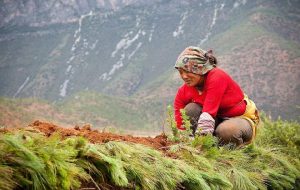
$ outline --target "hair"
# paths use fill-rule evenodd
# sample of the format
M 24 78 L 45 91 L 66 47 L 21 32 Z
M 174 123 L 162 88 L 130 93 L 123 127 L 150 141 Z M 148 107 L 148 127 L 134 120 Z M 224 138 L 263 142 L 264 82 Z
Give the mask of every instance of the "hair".
M 204 56 L 209 60 L 210 64 L 213 64 L 211 65 L 216 66 L 218 62 L 216 57 L 213 55 L 213 51 L 212 50 L 208 50 L 205 54 Z

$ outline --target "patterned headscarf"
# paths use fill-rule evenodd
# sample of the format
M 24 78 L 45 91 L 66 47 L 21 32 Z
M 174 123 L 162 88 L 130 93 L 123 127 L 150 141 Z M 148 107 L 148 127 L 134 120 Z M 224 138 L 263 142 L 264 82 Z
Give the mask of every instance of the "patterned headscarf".
M 195 74 L 203 75 L 205 74 L 216 66 L 216 62 L 211 63 L 209 59 L 209 55 L 210 56 L 212 52 L 208 52 L 201 49 L 199 47 L 189 46 L 180 54 L 176 62 L 175 67 L 176 69 L 181 68 L 189 72 L 191 72 Z

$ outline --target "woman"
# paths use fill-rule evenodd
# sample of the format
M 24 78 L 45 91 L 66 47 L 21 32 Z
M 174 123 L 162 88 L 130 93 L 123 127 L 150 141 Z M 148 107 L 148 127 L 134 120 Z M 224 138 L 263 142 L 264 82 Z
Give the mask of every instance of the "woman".
M 212 55 L 212 51 L 207 52 L 197 47 L 190 46 L 186 48 L 179 56 L 176 62 L 175 67 L 178 71 L 184 83 L 178 90 L 174 101 L 175 117 L 178 128 L 184 130 L 180 110 L 184 109 L 187 116 L 189 116 L 192 125 L 193 133 L 203 135 L 211 133 L 218 137 L 220 141 L 220 144 L 225 144 L 232 143 L 238 146 L 250 143 L 255 136 L 257 126 L 259 121 L 258 112 L 255 105 L 243 92 L 237 83 L 225 72 L 216 66 L 217 62 L 216 58 Z

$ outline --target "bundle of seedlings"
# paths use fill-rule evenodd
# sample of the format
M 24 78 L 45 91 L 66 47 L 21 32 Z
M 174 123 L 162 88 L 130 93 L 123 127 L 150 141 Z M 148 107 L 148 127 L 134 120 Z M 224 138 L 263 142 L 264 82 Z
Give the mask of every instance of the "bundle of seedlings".
M 262 189 L 299 189 L 300 167 L 299 157 L 300 127 L 297 122 L 271 121 L 263 116 L 263 121 L 258 132 L 257 140 L 250 145 L 240 148 L 235 148 L 231 145 L 219 146 L 216 138 L 210 135 L 197 137 L 190 139 L 187 132 L 178 131 L 174 128 L 169 140 L 177 142 L 162 151 L 140 144 L 121 141 L 110 141 L 99 144 L 90 143 L 86 138 L 78 136 L 63 137 L 58 133 L 54 133 L 47 137 L 43 132 L 23 130 L 1 133 L 0 138 L 0 189 L 34 189 L 38 190 L 49 189 L 113 189 L 126 190 L 131 189 L 158 190 L 202 189 L 206 190 L 221 189 L 247 190 Z

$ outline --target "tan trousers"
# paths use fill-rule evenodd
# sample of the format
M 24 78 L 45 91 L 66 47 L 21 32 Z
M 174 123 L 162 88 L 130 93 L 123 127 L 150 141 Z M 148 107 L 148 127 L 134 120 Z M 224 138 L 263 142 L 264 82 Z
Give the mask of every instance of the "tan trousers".
M 245 113 L 243 116 L 236 117 L 225 119 L 218 118 L 216 121 L 216 125 L 214 133 L 215 136 L 219 138 L 219 141 L 221 145 L 232 143 L 238 146 L 251 143 L 255 135 L 255 129 L 257 125 L 254 126 L 254 122 L 250 122 L 248 116 L 246 119 Z M 189 116 L 193 131 L 194 133 L 196 129 L 199 117 L 202 112 L 202 108 L 199 104 L 195 103 L 189 103 L 189 104 L 185 106 L 185 111 L 187 116 Z M 248 113 L 246 108 L 246 112 L 249 116 L 249 107 L 248 111 Z M 248 107 L 249 103 L 247 102 L 247 109 Z

